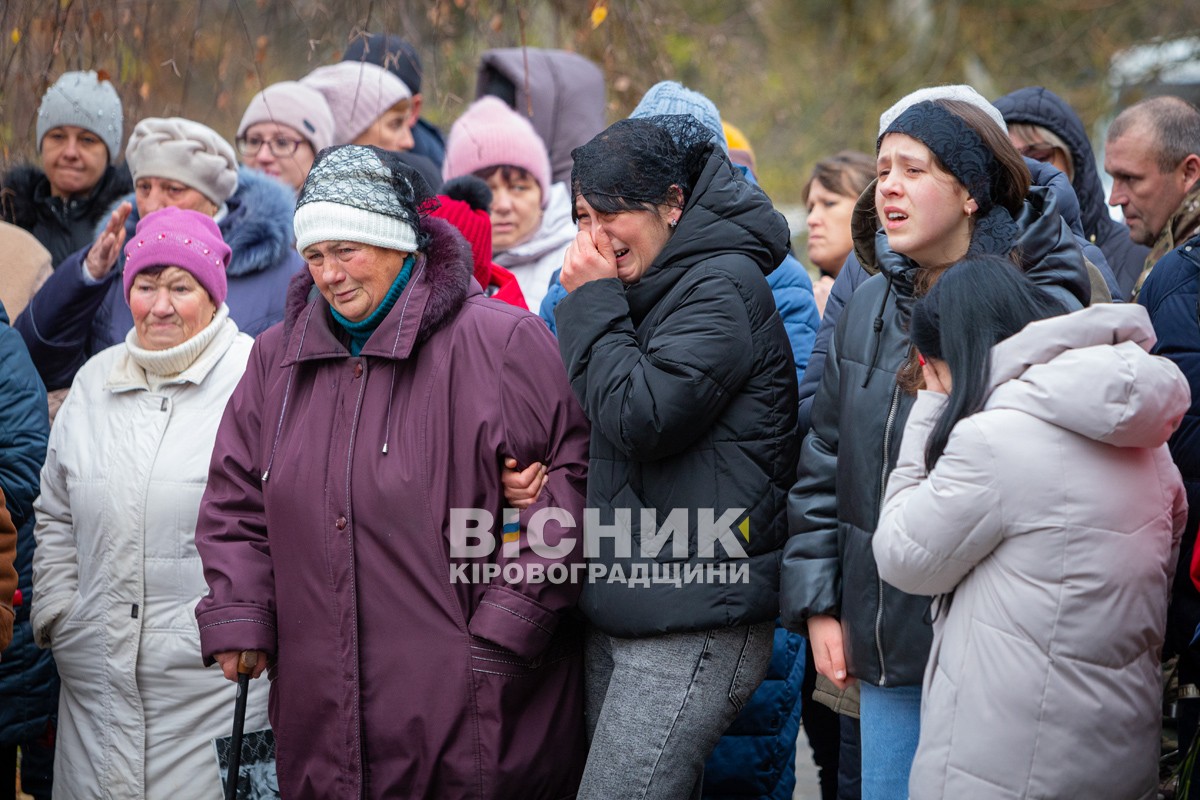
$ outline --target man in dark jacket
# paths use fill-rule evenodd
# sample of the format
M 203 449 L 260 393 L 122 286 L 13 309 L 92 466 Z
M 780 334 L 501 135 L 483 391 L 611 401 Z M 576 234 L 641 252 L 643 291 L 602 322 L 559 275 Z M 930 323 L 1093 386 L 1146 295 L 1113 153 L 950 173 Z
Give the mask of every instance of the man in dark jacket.
M 0 182 L 0 219 L 30 231 L 50 252 L 55 268 L 71 253 L 89 244 L 94 229 L 114 201 L 132 189 L 127 169 L 114 166 L 120 151 L 123 119 L 121 102 L 113 86 L 104 75 L 89 71 L 65 73 L 44 93 L 36 124 L 37 150 L 41 158 L 41 167 L 29 165 L 15 167 Z
M 1173 584 L 1165 655 L 1179 654 L 1178 676 L 1181 688 L 1200 684 L 1200 657 L 1190 645 L 1200 620 L 1200 594 L 1188 576 L 1200 520 L 1200 328 L 1197 309 L 1200 298 L 1200 110 L 1175 97 L 1156 97 L 1131 106 L 1114 119 L 1107 136 L 1105 167 L 1114 181 L 1110 202 L 1122 207 L 1133 237 L 1142 244 L 1152 245 L 1136 301 L 1147 308 L 1158 340 L 1151 352 L 1171 358 L 1187 377 L 1192 391 L 1192 405 L 1167 445 L 1182 475 L 1189 500 L 1189 517 Z M 1200 699 L 1182 699 L 1178 706 L 1180 748 L 1184 752 L 1196 733 L 1200 712 Z
M 0 780 L 10 791 L 15 782 L 17 748 L 21 750 L 22 790 L 40 800 L 50 797 L 53 772 L 53 725 L 57 712 L 59 680 L 50 651 L 39 649 L 34 643 L 29 613 L 33 597 L 32 564 L 35 545 L 33 502 L 40 490 L 40 471 L 45 458 L 49 428 L 46 393 L 18 333 L 9 327 L 7 313 L 0 304 L 0 489 L 17 531 L 16 565 L 20 603 L 14 602 L 13 638 L 0 659 Z
M 994 103 L 1009 125 L 1009 135 L 1022 154 L 1045 162 L 1055 149 L 1054 143 L 1044 141 L 1048 132 L 1066 146 L 1064 169 L 1078 198 L 1084 236 L 1099 247 L 1116 279 L 1120 293 L 1118 299 L 1130 298 L 1149 248 L 1132 240 L 1128 228 L 1111 217 L 1106 204 L 1097 163 L 1083 123 L 1067 103 L 1048 89 L 1041 87 L 1025 87 L 1000 98 Z

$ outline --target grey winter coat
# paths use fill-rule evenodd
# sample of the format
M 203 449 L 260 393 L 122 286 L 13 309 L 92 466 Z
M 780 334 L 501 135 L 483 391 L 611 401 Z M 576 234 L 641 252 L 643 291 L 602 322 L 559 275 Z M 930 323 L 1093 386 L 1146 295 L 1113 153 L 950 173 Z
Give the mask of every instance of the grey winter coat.
M 1160 661 L 1170 584 L 1187 509 L 1182 483 L 1165 444 L 1190 403 L 1189 384 L 1171 361 L 1147 354 L 1155 336 L 1144 308 L 1130 305 L 1102 305 L 1034 324 L 993 348 L 992 390 L 983 410 L 958 422 L 932 472 L 925 472 L 925 443 L 944 405 L 944 395 L 921 392 L 912 411 L 872 546 L 882 579 L 909 593 L 942 596 L 923 691 L 921 735 L 909 785 L 912 799 L 1153 798 L 1157 788 L 1161 690 Z

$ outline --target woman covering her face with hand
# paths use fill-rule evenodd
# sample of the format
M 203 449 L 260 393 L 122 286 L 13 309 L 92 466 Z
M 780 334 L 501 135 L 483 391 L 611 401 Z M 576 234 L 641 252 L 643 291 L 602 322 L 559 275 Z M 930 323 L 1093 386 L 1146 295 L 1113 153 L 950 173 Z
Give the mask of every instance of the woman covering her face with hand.
M 904 800 L 919 728 L 920 684 L 930 649 L 929 599 L 905 593 L 880 579 L 870 550 L 887 476 L 895 463 L 915 390 L 921 386 L 922 373 L 907 334 L 912 301 L 926 292 L 950 266 L 968 254 L 992 254 L 1011 259 L 1066 310 L 1077 309 L 1091 298 L 1082 254 L 1048 190 L 1030 186 L 1029 171 L 999 125 L 978 106 L 957 100 L 905 101 L 888 112 L 878 140 L 874 204 L 880 230 L 856 230 L 856 249 L 873 275 L 854 292 L 832 338 L 812 410 L 812 428 L 802 443 L 798 476 L 788 501 L 791 535 L 785 549 L 781 592 L 784 623 L 794 630 L 808 631 L 817 670 L 842 688 L 857 679 L 861 694 L 862 792 L 864 800 Z
M 954 266 L 913 309 L 911 335 L 926 381 L 911 410 L 872 546 L 881 577 L 904 592 L 937 597 L 933 646 L 925 672 L 919 743 L 908 789 L 910 798 L 1112 797 L 1151 798 L 1157 796 L 1161 709 L 1160 665 L 1171 580 L 1187 512 L 1183 484 L 1165 444 L 1191 402 L 1188 383 L 1173 362 L 1148 354 L 1155 337 L 1145 308 L 1131 304 L 1102 304 L 1066 315 L 1006 260 L 981 255 Z
M 591 566 L 608 576 L 586 584 L 580 604 L 592 625 L 587 645 L 587 720 L 592 746 L 578 797 L 699 798 L 704 759 L 762 679 L 771 656 L 777 601 L 779 550 L 785 534 L 785 494 L 794 474 L 796 382 L 792 353 L 765 276 L 781 261 L 788 246 L 788 227 L 761 190 L 744 180 L 712 140 L 713 133 L 689 115 L 624 119 L 575 151 L 572 188 L 579 231 L 567 252 L 560 279 L 568 294 L 557 306 L 559 345 L 572 387 L 592 425 L 587 497 L 604 527 L 628 519 L 628 539 L 586 531 L 598 550 Z M 708 581 L 639 583 L 618 578 L 645 572 L 676 574 L 707 569 Z M 665 526 L 675 529 L 670 542 L 653 538 Z
M 36 511 L 32 626 L 38 645 L 51 648 L 61 679 L 53 791 L 64 797 L 94 796 L 100 786 L 113 797 L 221 797 L 222 789 L 211 740 L 227 735 L 235 691 L 217 671 L 204 669 L 193 608 L 206 589 L 195 542 L 195 524 L 221 411 L 244 370 L 252 342 L 228 316 L 226 272 L 231 253 L 212 218 L 199 212 L 169 208 L 144 216 L 127 245 L 122 285 L 134 322 L 123 343 L 106 350 L 83 366 L 53 425 Z M 250 695 L 246 730 L 266 728 L 266 696 Z

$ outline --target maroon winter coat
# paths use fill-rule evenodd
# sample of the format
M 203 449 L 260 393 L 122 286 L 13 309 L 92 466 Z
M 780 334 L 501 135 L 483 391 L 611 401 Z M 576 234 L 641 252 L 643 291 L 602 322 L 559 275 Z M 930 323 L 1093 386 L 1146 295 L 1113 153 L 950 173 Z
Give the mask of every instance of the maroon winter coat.
M 303 272 L 290 289 L 287 320 L 260 336 L 219 428 L 196 537 L 211 594 L 196 607 L 204 658 L 228 650 L 263 649 L 272 655 L 270 717 L 276 736 L 280 792 L 287 798 L 573 798 L 585 757 L 579 627 L 573 612 L 580 586 L 569 582 L 477 585 L 450 581 L 449 526 L 451 508 L 484 508 L 499 518 L 503 502 L 500 469 L 504 455 L 551 465 L 547 490 L 524 518 L 541 506 L 562 506 L 582 521 L 588 439 L 586 421 L 570 390 L 554 340 L 537 316 L 484 298 L 472 280 L 468 246 L 444 220 L 426 218 L 421 225 L 434 236 L 403 294 L 357 358 L 349 355 L 323 298 L 307 301 L 313 281 Z M 547 524 L 545 541 L 551 546 L 574 533 Z M 523 548 L 518 561 L 549 563 Z M 578 540 L 566 562 L 583 562 Z M 507 563 L 498 553 L 477 562 Z

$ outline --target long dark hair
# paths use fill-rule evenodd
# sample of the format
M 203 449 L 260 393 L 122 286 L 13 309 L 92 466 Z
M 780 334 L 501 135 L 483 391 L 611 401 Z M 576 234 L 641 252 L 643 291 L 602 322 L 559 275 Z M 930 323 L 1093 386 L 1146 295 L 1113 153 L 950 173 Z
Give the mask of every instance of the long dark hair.
M 1031 322 L 1060 314 L 1066 311 L 1055 299 L 1036 285 L 1008 259 L 992 255 L 966 257 L 948 269 L 925 296 L 913 306 L 909 338 L 923 356 L 945 361 L 953 380 L 948 402 L 928 441 L 925 456 L 927 470 L 931 470 L 943 453 L 952 429 L 962 419 L 981 410 L 989 395 L 992 347 L 1018 332 Z

